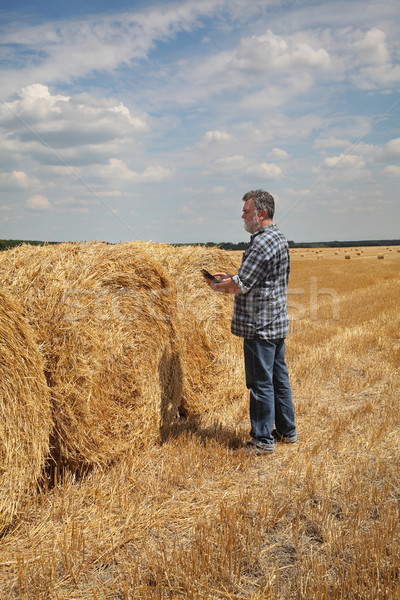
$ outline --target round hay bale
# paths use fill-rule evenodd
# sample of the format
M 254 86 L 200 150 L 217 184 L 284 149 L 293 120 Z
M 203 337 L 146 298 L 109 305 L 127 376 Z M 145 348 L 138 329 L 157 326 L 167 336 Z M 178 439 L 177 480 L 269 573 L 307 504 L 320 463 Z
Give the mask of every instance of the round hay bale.
M 201 273 L 203 267 L 212 272 L 224 271 L 235 274 L 240 263 L 240 256 L 235 261 L 228 252 L 215 247 L 193 246 L 173 247 L 166 244 L 142 244 L 166 269 L 175 286 L 177 297 L 176 311 L 174 319 L 182 372 L 182 400 L 180 410 L 183 415 L 201 415 L 208 412 L 214 416 L 221 418 L 225 409 L 246 397 L 242 351 L 242 340 L 232 335 L 230 329 L 233 306 L 233 296 L 229 294 L 219 294 L 210 290 Z
M 10 294 L 0 291 L 0 361 L 1 367 L 0 390 L 0 406 L 1 410 L 0 427 L 0 534 L 10 524 L 36 486 L 49 451 L 49 438 L 51 427 L 50 394 L 44 375 L 42 359 L 31 329 L 25 321 L 18 303 Z
M 345 259 L 349 260 L 350 258 L 351 260 L 351 256 L 349 255 L 345 255 Z
M 384 255 L 382 254 L 381 254 L 376 257 L 379 259 L 384 259 Z
M 181 376 L 178 359 L 174 349 L 174 335 L 171 313 L 175 300 L 174 292 L 163 269 L 137 248 L 124 244 L 112 245 L 94 242 L 86 244 L 62 244 L 42 247 L 22 246 L 0 255 L 0 271 L 3 282 L 23 300 L 27 317 L 43 350 L 47 380 L 51 390 L 54 427 L 51 441 L 54 459 L 75 468 L 95 464 L 104 465 L 117 458 L 125 451 L 155 442 L 170 425 L 177 414 L 180 396 Z

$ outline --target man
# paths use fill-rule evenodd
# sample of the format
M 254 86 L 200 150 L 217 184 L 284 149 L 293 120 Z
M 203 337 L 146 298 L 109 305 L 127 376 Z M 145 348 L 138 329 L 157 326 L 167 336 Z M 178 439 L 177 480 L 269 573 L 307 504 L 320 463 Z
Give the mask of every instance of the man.
M 246 385 L 250 392 L 250 402 L 251 440 L 247 446 L 250 453 L 261 454 L 274 452 L 275 441 L 294 443 L 297 439 L 291 390 L 285 358 L 285 338 L 288 334 L 289 324 L 287 309 L 287 290 L 290 268 L 289 250 L 287 241 L 272 220 L 275 212 L 274 198 L 265 190 L 256 190 L 245 193 L 242 218 L 245 230 L 251 234 L 250 244 L 243 255 L 242 262 L 237 275 L 231 276 L 224 272 L 214 274 L 221 282 L 207 282 L 215 292 L 235 293 L 234 308 L 231 329 L 233 334 L 244 338 L 244 352 Z

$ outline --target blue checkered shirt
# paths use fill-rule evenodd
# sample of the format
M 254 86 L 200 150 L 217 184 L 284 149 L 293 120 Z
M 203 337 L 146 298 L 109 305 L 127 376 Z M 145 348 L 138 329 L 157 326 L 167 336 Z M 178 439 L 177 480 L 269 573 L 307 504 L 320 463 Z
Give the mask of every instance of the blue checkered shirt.
M 288 243 L 283 235 L 275 225 L 271 224 L 264 227 L 253 234 L 249 246 L 243 255 L 242 262 L 237 275 L 232 278 L 240 286 L 241 292 L 235 293 L 234 308 L 231 326 L 231 330 L 234 335 L 245 338 L 279 339 L 287 337 L 289 330 L 289 321 L 287 309 L 287 290 L 290 268 L 290 260 Z

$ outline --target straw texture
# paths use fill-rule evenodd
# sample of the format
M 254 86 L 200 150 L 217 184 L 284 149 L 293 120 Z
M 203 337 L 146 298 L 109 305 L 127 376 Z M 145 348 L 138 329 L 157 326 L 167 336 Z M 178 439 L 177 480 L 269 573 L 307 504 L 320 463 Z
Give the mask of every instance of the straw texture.
M 243 401 L 247 394 L 244 379 L 244 369 L 242 361 L 242 340 L 232 335 L 230 329 L 233 306 L 233 295 L 216 293 L 210 290 L 201 273 L 203 267 L 212 272 L 224 271 L 233 274 L 237 273 L 239 259 L 234 260 L 226 251 L 214 247 L 196 246 L 173 247 L 166 244 L 152 244 L 136 242 L 131 246 L 142 248 L 151 254 L 165 269 L 176 290 L 177 301 L 174 320 L 182 372 L 182 391 L 181 412 L 187 416 L 208 413 L 218 420 L 225 410 Z
M 177 414 L 181 390 L 181 371 L 174 345 L 175 336 L 170 314 L 176 304 L 175 294 L 163 269 L 138 247 L 127 244 L 109 245 L 104 243 L 92 242 L 39 247 L 23 246 L 0 254 L 0 272 L 4 285 L 13 291 L 24 304 L 26 316 L 42 349 L 47 380 L 51 390 L 54 427 L 51 438 L 53 456 L 56 461 L 76 467 L 107 464 L 126 451 L 157 441 Z
M 0 427 L 0 533 L 9 525 L 35 487 L 40 476 L 43 465 L 49 450 L 48 445 L 51 424 L 50 397 L 43 370 L 43 363 L 31 330 L 25 321 L 18 303 L 10 294 L 0 291 L 0 408 L 1 412 Z

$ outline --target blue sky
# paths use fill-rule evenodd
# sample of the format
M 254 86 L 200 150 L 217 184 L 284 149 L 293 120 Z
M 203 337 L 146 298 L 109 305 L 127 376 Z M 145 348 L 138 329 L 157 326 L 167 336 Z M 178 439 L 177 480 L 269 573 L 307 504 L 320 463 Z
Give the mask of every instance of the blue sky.
M 55 241 L 100 240 L 115 242 L 137 239 L 164 242 L 247 241 L 241 219 L 242 195 L 251 189 L 264 188 L 276 198 L 276 223 L 290 240 L 303 241 L 383 239 L 400 238 L 400 37 L 398 1 L 180 0 L 176 2 L 87 0 L 63 2 L 2 0 L 0 16 L 0 238 Z

